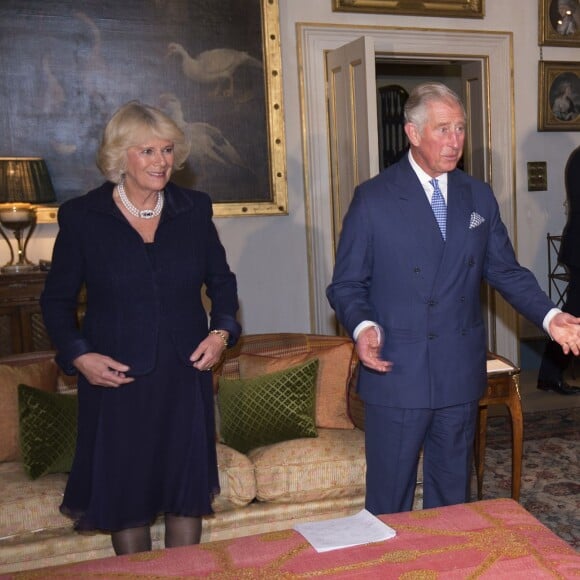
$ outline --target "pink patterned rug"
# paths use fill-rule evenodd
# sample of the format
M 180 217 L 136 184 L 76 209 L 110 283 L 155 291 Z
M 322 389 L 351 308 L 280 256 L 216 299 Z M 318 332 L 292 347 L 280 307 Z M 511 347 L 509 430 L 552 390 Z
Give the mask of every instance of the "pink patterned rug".
M 435 579 L 456 580 L 470 578 L 497 580 L 538 580 L 552 578 L 577 578 L 580 574 L 580 555 L 546 528 L 512 499 L 477 502 L 443 508 L 387 515 L 380 518 L 397 531 L 396 538 L 367 545 L 318 554 L 301 535 L 292 530 L 264 534 L 186 547 L 91 561 L 13 574 L 8 579 L 111 579 L 115 578 L 250 579 L 346 578 L 351 579 Z

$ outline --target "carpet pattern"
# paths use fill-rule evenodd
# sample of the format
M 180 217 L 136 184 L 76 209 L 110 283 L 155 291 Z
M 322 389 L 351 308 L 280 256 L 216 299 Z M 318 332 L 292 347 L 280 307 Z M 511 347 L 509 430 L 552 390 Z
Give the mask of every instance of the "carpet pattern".
M 580 436 L 580 408 L 524 414 L 524 445 L 520 502 L 522 506 L 576 550 L 580 552 L 580 465 L 578 456 Z M 507 417 L 493 417 L 488 420 L 488 436 L 483 487 L 483 499 L 511 497 L 511 432 L 510 421 Z M 475 482 L 471 489 L 476 489 Z

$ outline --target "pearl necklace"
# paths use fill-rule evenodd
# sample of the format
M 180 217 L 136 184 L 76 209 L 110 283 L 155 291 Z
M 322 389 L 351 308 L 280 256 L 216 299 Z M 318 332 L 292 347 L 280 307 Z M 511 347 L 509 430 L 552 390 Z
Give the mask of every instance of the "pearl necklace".
M 119 197 L 123 205 L 131 215 L 144 219 L 151 219 L 160 215 L 164 204 L 164 195 L 163 191 L 157 191 L 157 201 L 156 206 L 152 209 L 139 210 L 128 198 L 127 196 L 122 182 L 117 185 Z

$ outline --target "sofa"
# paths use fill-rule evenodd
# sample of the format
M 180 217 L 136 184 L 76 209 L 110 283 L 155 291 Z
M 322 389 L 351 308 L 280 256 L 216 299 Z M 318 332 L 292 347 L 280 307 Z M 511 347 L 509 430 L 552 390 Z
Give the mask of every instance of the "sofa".
M 292 528 L 296 523 L 351 515 L 364 507 L 365 470 L 364 443 L 364 414 L 355 390 L 357 359 L 351 340 L 343 337 L 293 333 L 244 335 L 235 347 L 228 350 L 213 375 L 216 398 L 216 444 L 221 492 L 213 502 L 214 513 L 203 520 L 202 542 Z M 32 394 L 53 399 L 74 397 L 75 380 L 61 374 L 54 362 L 52 351 L 0 357 L 0 448 L 0 468 L 0 573 L 23 570 L 113 555 L 109 535 L 100 533 L 76 533 L 69 519 L 60 514 L 59 509 L 67 475 L 59 468 L 31 479 L 29 460 L 35 443 L 23 429 L 30 416 L 18 408 L 18 384 L 33 386 Z M 279 381 L 292 380 L 294 369 L 309 369 L 316 364 L 312 414 L 306 438 L 297 433 L 273 434 L 282 440 L 260 445 L 260 436 L 242 452 L 233 448 L 239 443 L 226 428 L 225 402 L 220 399 L 222 390 L 238 395 L 265 385 L 267 394 L 273 392 L 272 376 Z M 153 548 L 163 548 L 163 525 L 160 517 L 152 526 Z M 241 398 L 232 403 L 241 411 L 233 414 L 234 423 L 243 411 Z M 417 485 L 416 508 L 421 506 L 421 483 Z M 245 419 L 236 427 L 244 429 Z M 250 413 L 255 405 L 250 400 Z

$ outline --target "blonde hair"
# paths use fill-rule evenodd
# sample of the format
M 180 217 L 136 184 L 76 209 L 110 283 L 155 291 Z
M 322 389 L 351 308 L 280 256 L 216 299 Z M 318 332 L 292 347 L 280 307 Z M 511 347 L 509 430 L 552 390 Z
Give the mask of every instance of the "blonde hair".
M 414 124 L 421 133 L 428 120 L 428 112 L 427 108 L 430 103 L 437 102 L 443 102 L 457 105 L 462 109 L 464 120 L 466 117 L 466 112 L 463 103 L 457 94 L 444 84 L 435 82 L 419 84 L 413 88 L 404 106 L 404 112 L 405 122 Z
M 97 154 L 96 162 L 97 166 L 107 180 L 117 184 L 121 182 L 126 169 L 127 157 L 127 149 L 140 143 L 153 135 L 158 138 L 172 141 L 174 146 L 174 170 L 180 170 L 189 155 L 191 145 L 183 132 L 172 119 L 156 108 L 133 100 L 121 106 L 112 116 L 105 127 L 100 145 Z

